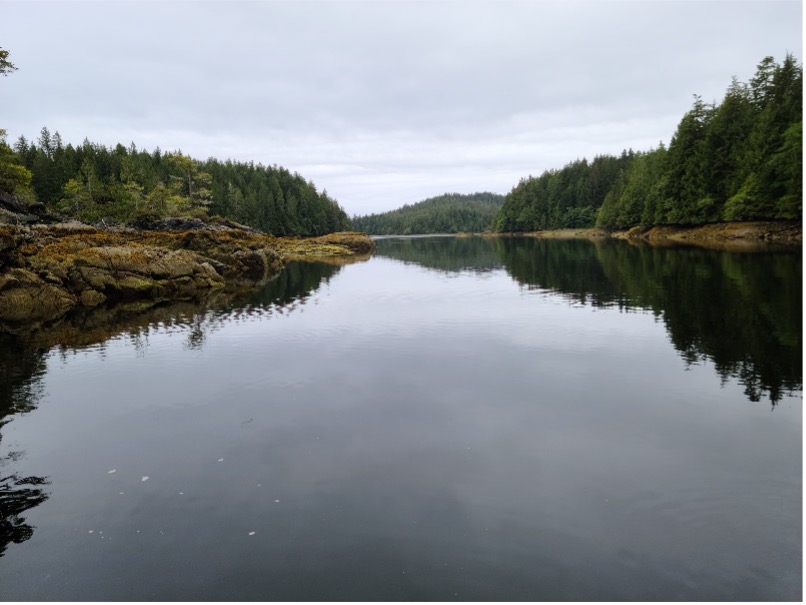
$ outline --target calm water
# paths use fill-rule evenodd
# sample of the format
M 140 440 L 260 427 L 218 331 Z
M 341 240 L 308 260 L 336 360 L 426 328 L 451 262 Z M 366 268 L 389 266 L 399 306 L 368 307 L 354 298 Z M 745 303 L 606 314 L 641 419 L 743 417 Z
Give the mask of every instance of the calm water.
M 263 289 L 240 298 L 213 298 L 202 307 L 184 303 L 138 315 L 119 309 L 78 316 L 48 331 L 0 340 L 0 591 L 4 600 L 801 600 L 802 577 L 802 263 L 800 254 L 749 254 L 640 248 L 617 242 L 414 238 L 383 239 L 371 261 L 347 265 L 295 264 Z

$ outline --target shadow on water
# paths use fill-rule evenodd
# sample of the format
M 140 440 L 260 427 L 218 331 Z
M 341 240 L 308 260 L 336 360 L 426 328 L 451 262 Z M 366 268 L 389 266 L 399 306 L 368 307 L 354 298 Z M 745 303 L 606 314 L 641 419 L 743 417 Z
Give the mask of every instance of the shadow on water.
M 376 256 L 389 258 L 435 270 L 446 273 L 469 271 L 477 273 L 484 273 L 503 268 L 502 260 L 495 247 L 495 241 L 486 238 L 446 236 L 442 237 L 393 237 L 376 239 Z
M 800 252 L 762 251 L 741 253 L 688 247 L 660 248 L 611 240 L 546 240 L 530 238 L 403 238 L 379 240 L 377 255 L 417 264 L 440 272 L 491 271 L 501 267 L 523 288 L 552 292 L 572 304 L 586 304 L 595 307 L 614 307 L 623 311 L 648 310 L 663 321 L 672 344 L 688 365 L 711 361 L 723 382 L 736 377 L 744 387 L 747 398 L 755 402 L 768 397 L 774 406 L 785 394 L 802 389 L 802 258 Z
M 261 287 L 234 292 L 217 292 L 202 300 L 165 304 L 144 308 L 140 305 L 105 307 L 74 313 L 46 326 L 20 326 L 14 334 L 0 332 L 0 429 L 16 417 L 35 410 L 43 396 L 43 378 L 46 372 L 48 355 L 54 350 L 64 355 L 71 351 L 94 347 L 102 351 L 106 342 L 115 337 L 127 338 L 142 353 L 148 346 L 148 334 L 154 330 L 178 331 L 187 334 L 186 347 L 192 349 L 202 348 L 208 335 L 222 325 L 234 319 L 287 314 L 303 307 L 314 292 L 342 269 L 340 265 L 320 263 L 292 263 L 274 279 Z M 13 451 L 0 458 L 0 558 L 11 543 L 23 543 L 33 535 L 34 527 L 27 523 L 23 514 L 48 499 L 48 477 L 23 476 L 13 470 L 16 463 L 25 453 Z M 3 437 L 0 431 L 0 445 Z
M 785 394 L 802 388 L 802 259 L 800 254 L 779 252 L 735 253 L 694 248 L 662 248 L 629 245 L 620 241 L 553 240 L 495 240 L 507 271 L 517 282 L 528 288 L 548 289 L 575 302 L 588 303 L 597 307 L 617 307 L 626 311 L 633 309 L 650 310 L 664 322 L 671 342 L 689 365 L 710 360 L 723 381 L 735 377 L 744 386 L 746 395 L 752 402 L 768 396 L 774 405 Z
M 0 342 L 0 428 L 16 415 L 27 413 L 35 408 L 41 395 L 42 387 L 42 378 L 45 369 L 44 352 L 35 349 L 31 349 L 9 337 L 1 337 Z M 22 452 L 11 452 L 0 459 L 0 557 L 4 554 L 10 543 L 20 543 L 31 538 L 34 528 L 26 522 L 22 514 L 29 509 L 45 501 L 49 497 L 42 487 L 48 484 L 47 478 L 34 476 L 24 477 L 9 471 L 9 467 L 22 456 Z
M 344 265 L 321 263 L 296 262 L 290 264 L 274 279 L 258 290 L 252 291 L 248 297 L 238 300 L 238 304 L 245 303 L 265 309 L 274 307 L 279 313 L 290 307 L 305 304 L 309 297 L 341 270 Z

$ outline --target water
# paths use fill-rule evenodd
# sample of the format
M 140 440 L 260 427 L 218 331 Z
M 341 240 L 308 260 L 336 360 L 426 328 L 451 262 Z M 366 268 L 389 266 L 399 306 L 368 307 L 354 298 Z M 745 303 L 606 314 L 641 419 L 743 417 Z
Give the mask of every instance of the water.
M 0 340 L 0 507 L 0 595 L 9 600 L 801 600 L 802 579 L 802 263 L 800 253 L 735 254 L 701 250 L 640 248 L 621 243 L 460 238 L 382 239 L 372 260 L 349 265 L 295 264 L 260 291 L 135 313 L 120 309 L 78 316 L 48 330 Z

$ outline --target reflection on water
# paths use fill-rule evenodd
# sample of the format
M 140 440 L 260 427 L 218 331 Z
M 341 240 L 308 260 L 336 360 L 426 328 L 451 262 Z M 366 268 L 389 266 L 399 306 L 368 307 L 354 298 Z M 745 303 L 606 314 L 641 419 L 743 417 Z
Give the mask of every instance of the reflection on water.
M 379 240 L 377 258 L 357 265 L 294 264 L 261 289 L 214 294 L 202 304 L 100 309 L 0 339 L 0 579 L 9 600 L 734 600 L 796 600 L 801 596 L 801 544 L 800 257 L 792 254 L 744 254 L 640 248 L 617 242 L 422 238 Z M 751 402 L 761 397 L 778 402 L 775 413 Z
M 463 271 L 483 273 L 502 268 L 502 259 L 495 246 L 495 242 L 491 239 L 472 237 L 418 237 L 376 237 L 376 255 L 395 259 L 407 263 L 417 264 L 432 269 L 448 273 Z
M 341 270 L 342 266 L 322 263 L 292 263 L 276 278 L 258 289 L 232 293 L 214 293 L 202 302 L 186 302 L 163 304 L 143 310 L 140 305 L 104 307 L 88 310 L 80 309 L 43 329 L 39 327 L 34 332 L 15 334 L 0 334 L 0 428 L 17 416 L 35 410 L 42 395 L 42 379 L 45 373 L 48 350 L 56 349 L 63 358 L 71 351 L 78 351 L 92 347 L 102 353 L 111 338 L 127 339 L 143 356 L 149 347 L 149 334 L 156 330 L 175 330 L 186 334 L 186 350 L 197 350 L 202 348 L 210 334 L 229 322 L 278 314 L 290 314 L 304 307 L 312 293 Z M 47 500 L 48 477 L 22 476 L 17 473 L 6 474 L 5 469 L 25 456 L 25 452 L 11 451 L 0 459 L 0 558 L 9 544 L 22 542 L 31 538 L 34 528 L 25 522 L 23 513 Z
M 689 365 L 710 361 L 723 379 L 738 378 L 745 388 L 746 397 L 754 402 L 767 397 L 774 405 L 784 394 L 802 389 L 802 256 L 797 252 L 737 253 L 691 248 L 657 248 L 644 245 L 629 245 L 621 241 L 545 240 L 528 238 L 458 239 L 399 239 L 378 241 L 377 254 L 441 271 L 461 271 L 480 261 L 480 272 L 502 266 L 524 288 L 546 290 L 564 297 L 571 303 L 589 304 L 595 307 L 617 307 L 623 310 L 650 310 L 665 323 L 671 341 Z
M 43 352 L 31 349 L 11 338 L 0 337 L 0 429 L 15 415 L 27 413 L 34 409 L 41 394 L 41 379 L 45 368 Z M 42 487 L 48 483 L 46 477 L 22 477 L 17 473 L 8 473 L 7 468 L 22 456 L 23 452 L 11 451 L 0 458 L 0 557 L 4 554 L 9 543 L 20 543 L 31 538 L 34 529 L 25 522 L 23 515 L 25 511 L 45 501 L 48 496 Z M 0 445 L 2 445 L 2 433 L 0 433 Z
M 4 554 L 9 543 L 20 543 L 31 538 L 34 528 L 26 523 L 22 513 L 44 502 L 49 496 L 38 486 L 47 485 L 47 479 L 40 477 L 19 477 L 15 475 L 0 476 L 0 557 Z
M 343 265 L 333 265 L 325 263 L 307 263 L 297 262 L 289 265 L 281 272 L 279 276 L 260 289 L 250 293 L 245 301 L 249 306 L 265 309 L 273 308 L 276 312 L 281 313 L 291 312 L 299 306 L 306 304 L 310 296 L 324 284 L 328 283 L 331 278 L 343 269 Z M 244 299 L 238 301 L 238 306 L 243 306 Z

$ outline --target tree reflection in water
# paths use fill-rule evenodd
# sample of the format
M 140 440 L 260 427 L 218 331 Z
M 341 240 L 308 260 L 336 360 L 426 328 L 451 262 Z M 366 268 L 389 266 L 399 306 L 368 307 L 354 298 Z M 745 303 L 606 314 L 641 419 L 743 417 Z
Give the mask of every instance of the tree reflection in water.
M 15 339 L 3 336 L 0 340 L 0 428 L 17 415 L 27 413 L 35 408 L 42 392 L 42 378 L 45 368 L 44 353 L 35 349 L 31 350 Z M 43 488 L 48 482 L 46 477 L 21 477 L 16 473 L 8 471 L 10 466 L 22 456 L 22 452 L 11 452 L 0 458 L 0 557 L 4 554 L 10 543 L 20 543 L 32 537 L 34 527 L 26 523 L 23 513 L 46 500 L 49 496 Z
M 47 369 L 46 357 L 50 351 L 57 351 L 62 355 L 92 347 L 103 354 L 105 344 L 109 339 L 120 336 L 129 339 L 140 356 L 147 352 L 149 333 L 156 330 L 187 333 L 187 348 L 202 349 L 210 334 L 228 322 L 288 313 L 302 308 L 313 293 L 342 268 L 338 265 L 320 263 L 290 264 L 276 279 L 260 287 L 231 292 L 217 292 L 202 300 L 159 305 L 149 308 L 117 306 L 75 312 L 47 326 L 0 326 L 0 428 L 18 416 L 35 410 L 43 396 L 43 378 Z M 14 470 L 15 463 L 24 456 L 24 452 L 12 452 L 0 457 L 0 557 L 11 543 L 20 543 L 32 537 L 35 527 L 26 522 L 24 513 L 49 499 L 49 478 L 37 476 L 22 476 Z
M 688 365 L 710 360 L 723 382 L 733 377 L 743 385 L 748 399 L 756 402 L 767 396 L 774 406 L 785 393 L 802 389 L 802 256 L 796 252 L 765 252 L 741 253 L 693 248 L 663 248 L 609 241 L 504 239 L 496 241 L 507 271 L 519 283 L 526 287 L 550 290 L 570 299 L 600 307 L 616 306 L 623 310 L 650 310 L 664 322 L 671 342 Z
M 802 259 L 800 253 L 735 253 L 689 248 L 669 249 L 630 245 L 615 241 L 449 238 L 379 240 L 377 254 L 448 273 L 497 271 L 503 269 L 524 288 L 549 291 L 571 302 L 601 307 L 616 307 L 623 311 L 648 310 L 664 322 L 671 343 L 688 364 L 710 361 L 724 382 L 733 377 L 744 386 L 746 395 L 752 402 L 768 397 L 774 405 L 785 394 L 802 389 Z M 117 307 L 78 312 L 46 327 L 17 327 L 15 335 L 0 333 L 0 428 L 15 417 L 35 410 L 43 395 L 43 381 L 48 353 L 58 349 L 63 355 L 91 346 L 102 352 L 107 340 L 121 336 L 130 339 L 140 355 L 147 351 L 149 334 L 157 330 L 186 334 L 188 348 L 203 348 L 210 334 L 226 324 L 291 313 L 303 308 L 317 290 L 342 268 L 336 264 L 291 264 L 274 280 L 257 289 L 215 293 L 208 299 L 140 309 Z M 0 459 L 0 557 L 12 542 L 19 543 L 31 538 L 35 527 L 26 522 L 25 513 L 49 498 L 47 477 L 22 475 L 13 468 L 24 452 L 9 452 Z
M 731 378 L 739 379 L 749 400 L 758 401 L 767 396 L 774 406 L 785 394 L 802 389 L 802 258 L 800 252 L 762 251 L 740 253 L 689 247 L 661 248 L 609 240 L 548 240 L 523 237 L 519 238 L 409 238 L 379 239 L 376 254 L 442 272 L 491 271 L 502 267 L 519 284 L 529 290 L 546 290 L 574 304 L 588 304 L 595 307 L 616 307 L 625 312 L 649 310 L 664 322 L 671 342 L 688 365 L 711 361 L 723 382 Z

